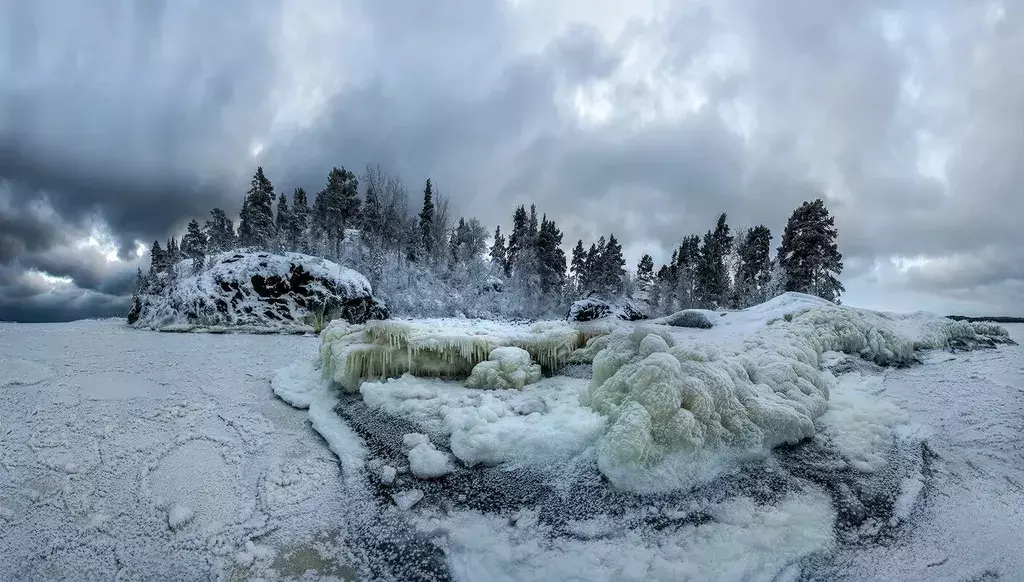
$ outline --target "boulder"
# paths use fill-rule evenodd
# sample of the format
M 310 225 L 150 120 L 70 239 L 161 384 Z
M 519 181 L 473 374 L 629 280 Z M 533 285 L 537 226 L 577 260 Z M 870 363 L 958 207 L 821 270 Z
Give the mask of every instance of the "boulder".
M 713 323 L 709 317 L 703 312 L 699 310 L 683 310 L 670 315 L 663 318 L 662 322 L 666 325 L 677 327 L 704 329 L 709 329 L 713 327 Z
M 222 253 L 212 256 L 208 268 L 199 273 L 193 273 L 192 261 L 181 261 L 169 271 L 152 277 L 143 293 L 135 298 L 128 316 L 128 324 L 156 329 L 182 331 L 197 328 L 236 328 L 254 331 L 319 331 L 331 320 L 342 319 L 351 323 L 362 323 L 370 319 L 386 319 L 389 315 L 387 307 L 373 298 L 370 284 L 360 273 L 324 259 L 296 253 L 277 254 L 239 251 Z

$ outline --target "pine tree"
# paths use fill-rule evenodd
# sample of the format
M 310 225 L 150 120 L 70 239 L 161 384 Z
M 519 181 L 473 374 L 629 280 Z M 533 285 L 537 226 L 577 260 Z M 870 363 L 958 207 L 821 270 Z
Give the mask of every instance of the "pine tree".
M 205 263 L 205 259 L 207 248 L 207 237 L 203 232 L 197 220 L 191 219 L 187 226 L 187 231 L 181 242 L 181 252 L 187 258 L 192 259 L 194 272 L 199 272 Z
M 737 248 L 739 259 L 735 281 L 735 307 L 743 308 L 760 303 L 768 299 L 766 295 L 769 282 L 771 278 L 772 263 L 770 255 L 771 240 L 772 236 L 770 231 L 765 225 L 760 225 L 748 230 L 739 237 L 739 243 Z
M 697 272 L 700 259 L 700 246 L 701 240 L 698 235 L 688 235 L 682 239 L 680 246 L 673 255 L 674 259 L 672 265 L 673 277 L 675 281 L 675 295 L 683 308 L 691 308 L 697 305 Z
M 360 218 L 361 229 L 364 239 L 375 249 L 382 245 L 382 226 L 383 216 L 378 189 L 378 185 L 372 181 L 368 181 L 363 204 L 363 209 Z
M 489 252 L 492 265 L 504 271 L 506 267 L 507 257 L 504 237 L 501 233 L 500 224 L 495 229 L 492 245 Z
M 433 236 L 435 207 L 432 198 L 432 188 L 431 181 L 428 177 L 426 181 L 423 196 L 423 203 L 421 211 L 419 214 L 419 227 L 421 242 L 421 246 L 427 257 L 431 256 L 434 251 Z
M 506 274 L 510 274 L 518 260 L 520 255 L 527 244 L 528 236 L 528 220 L 526 211 L 524 206 L 520 205 L 515 211 L 513 217 L 513 227 L 508 240 L 506 270 Z
M 276 227 L 278 236 L 277 241 L 277 249 L 282 252 L 288 251 L 292 250 L 291 240 L 292 228 L 292 214 L 287 204 L 286 194 L 281 193 L 278 202 L 276 221 Z
M 160 245 L 158 240 L 155 240 L 150 251 L 151 257 L 150 274 L 153 275 L 162 272 L 166 270 L 166 256 Z
M 276 239 L 277 230 L 274 220 L 273 204 L 275 197 L 273 186 L 264 174 L 262 167 L 258 167 L 254 175 L 244 203 L 240 223 L 240 243 L 244 246 L 260 249 L 270 249 Z
M 638 290 L 649 293 L 652 289 L 654 282 L 654 265 L 653 258 L 648 254 L 644 254 L 641 258 L 638 264 L 636 277 Z
M 132 292 L 133 303 L 145 292 L 147 280 L 140 267 L 137 267 L 136 277 L 133 286 L 133 294 Z
M 572 276 L 572 280 L 573 292 L 578 294 L 582 291 L 585 272 L 587 255 L 584 249 L 582 239 L 579 239 L 572 252 L 570 271 Z
M 329 174 L 325 188 L 318 193 L 314 202 L 313 220 L 318 239 L 322 241 L 329 258 L 339 259 L 341 255 L 341 244 L 345 237 L 345 230 L 355 223 L 359 213 L 358 180 L 353 173 L 342 168 L 334 167 Z
M 296 252 L 306 253 L 310 252 L 309 243 L 310 213 L 310 209 L 308 205 L 307 194 L 303 188 L 296 188 L 293 192 L 293 197 L 290 226 L 288 235 L 289 249 Z
M 544 214 L 538 230 L 536 245 L 538 260 L 540 289 L 543 293 L 551 295 L 560 295 L 565 283 L 566 260 L 564 252 L 561 248 L 563 235 L 554 221 L 549 221 Z
M 210 218 L 206 221 L 205 226 L 207 241 L 207 249 L 210 253 L 226 251 L 235 248 L 236 242 L 236 237 L 232 221 L 228 218 L 224 211 L 219 208 L 215 208 L 210 211 Z
M 778 261 L 786 276 L 786 290 L 814 294 L 831 301 L 838 301 L 840 294 L 846 290 L 838 278 L 843 269 L 842 255 L 838 250 L 836 239 L 838 235 L 834 220 L 820 198 L 812 202 L 805 202 L 794 211 L 787 222 L 778 251 Z
M 538 238 L 539 230 L 536 208 L 534 204 L 531 204 L 530 209 L 529 220 L 527 230 L 527 235 L 529 240 L 534 241 Z
M 729 227 L 726 221 L 726 214 L 722 213 L 719 218 L 715 230 L 706 232 L 700 254 L 696 276 L 697 282 L 696 286 L 697 300 L 700 305 L 706 307 L 724 306 L 728 303 L 729 287 L 729 276 L 725 261 L 726 255 L 732 246 L 733 238 L 730 234 Z
M 600 283 L 602 292 L 610 296 L 618 295 L 626 278 L 625 261 L 622 255 L 622 248 L 613 234 L 611 234 L 600 257 L 601 273 Z

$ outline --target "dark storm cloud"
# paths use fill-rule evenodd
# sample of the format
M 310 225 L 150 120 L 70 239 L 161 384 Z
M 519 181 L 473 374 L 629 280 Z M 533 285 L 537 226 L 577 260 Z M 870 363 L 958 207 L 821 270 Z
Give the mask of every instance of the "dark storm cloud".
M 681 2 L 655 17 L 629 21 L 615 38 L 601 33 L 603 7 L 579 2 L 577 22 L 548 26 L 550 18 L 573 9 L 571 0 L 533 11 L 504 2 L 216 2 L 79 3 L 43 0 L 0 5 L 0 47 L 0 145 L 0 173 L 15 201 L 0 202 L 0 266 L 73 278 L 74 313 L 113 308 L 129 286 L 136 262 L 110 263 L 100 252 L 75 246 L 99 220 L 129 259 L 136 240 L 162 239 L 216 204 L 235 213 L 254 165 L 261 162 L 280 191 L 320 188 L 331 165 L 379 164 L 402 175 L 413 193 L 429 175 L 462 213 L 507 226 L 514 205 L 534 202 L 562 224 L 568 242 L 614 231 L 634 255 L 641 247 L 665 258 L 682 235 L 706 231 L 723 211 L 735 227 L 766 223 L 778 235 L 790 210 L 806 199 L 825 197 L 836 215 L 850 278 L 862 281 L 850 303 L 914 289 L 956 302 L 974 291 L 979 306 L 1023 305 L 1018 265 L 1024 261 L 1016 219 L 1023 211 L 1024 136 L 1012 122 L 1024 101 L 1024 78 L 1013 64 L 1023 51 L 1021 8 L 944 0 L 828 3 L 811 0 L 735 0 L 692 8 Z M 23 305 L 34 317 L 56 304 L 53 290 L 34 297 L 26 280 L 13 276 L 0 290 L 6 314 Z M 587 92 L 603 95 L 604 118 L 585 120 L 575 114 L 573 100 Z M 685 92 L 684 79 L 699 91 L 702 103 L 681 114 L 665 94 Z M 878 268 L 894 256 L 934 258 L 909 269 Z M 33 211 L 30 201 L 45 198 L 55 215 Z M 945 176 L 931 175 L 933 157 L 945 164 Z

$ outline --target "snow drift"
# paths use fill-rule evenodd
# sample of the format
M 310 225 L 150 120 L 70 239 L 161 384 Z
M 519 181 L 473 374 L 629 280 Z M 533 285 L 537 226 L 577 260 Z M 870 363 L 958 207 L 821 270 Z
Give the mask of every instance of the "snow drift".
M 323 259 L 296 253 L 277 254 L 234 251 L 210 256 L 210 267 L 194 275 L 191 261 L 183 261 L 174 266 L 172 273 L 162 273 L 134 303 L 128 317 L 128 324 L 167 331 L 185 331 L 197 328 L 304 332 L 318 330 L 335 318 L 358 324 L 374 318 L 387 318 L 387 308 L 373 299 L 370 283 L 360 273 Z
M 401 320 L 369 321 L 362 325 L 354 325 L 338 320 L 332 322 L 321 334 L 321 356 L 325 378 L 349 391 L 356 391 L 364 380 L 394 378 L 407 373 L 417 376 L 450 379 L 467 379 L 478 364 L 489 359 L 496 348 L 517 347 L 528 353 L 529 357 L 547 371 L 556 370 L 566 362 L 572 352 L 584 344 L 589 337 L 602 331 L 582 329 L 564 322 L 555 321 L 521 324 L 479 320 L 453 319 L 426 319 L 422 320 Z M 472 382 L 480 382 L 491 367 L 487 365 Z M 528 365 L 524 371 L 524 381 L 533 374 Z
M 602 472 L 619 487 L 643 489 L 666 486 L 692 477 L 692 469 L 714 451 L 742 455 L 811 437 L 815 432 L 814 420 L 826 411 L 833 376 L 820 370 L 822 353 L 832 351 L 856 355 L 882 365 L 904 365 L 913 362 L 915 350 L 961 347 L 1001 340 L 1007 333 L 998 327 L 953 321 L 929 314 L 891 315 L 837 306 L 819 299 L 790 293 L 744 312 L 730 314 L 734 320 L 761 323 L 736 349 L 724 350 L 710 343 L 680 343 L 670 331 L 641 327 L 596 339 L 579 353 L 594 353 L 591 385 L 580 402 L 608 418 L 608 427 L 598 445 L 598 463 Z

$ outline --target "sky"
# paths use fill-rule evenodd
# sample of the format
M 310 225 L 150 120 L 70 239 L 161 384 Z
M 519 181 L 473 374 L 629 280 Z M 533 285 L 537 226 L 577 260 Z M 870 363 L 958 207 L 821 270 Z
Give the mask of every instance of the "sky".
M 261 164 L 279 191 L 320 190 L 332 165 L 358 170 L 370 163 L 401 175 L 414 195 L 428 176 L 452 202 L 457 214 L 508 230 L 515 205 L 534 203 L 565 232 L 566 247 L 614 232 L 632 267 L 644 252 L 663 262 L 684 235 L 707 231 L 723 211 L 734 229 L 765 223 L 778 238 L 790 212 L 803 201 L 822 197 L 837 221 L 847 304 L 894 311 L 1024 315 L 1024 197 L 1018 191 L 1024 180 L 1024 68 L 1024 3 L 975 0 L 630 0 L 150 0 L 35 0 L 0 2 L 0 267 L 0 320 L 49 321 L 125 314 L 136 267 L 148 268 L 148 244 L 182 233 L 190 217 L 203 219 L 214 205 L 236 215 L 254 169 Z

